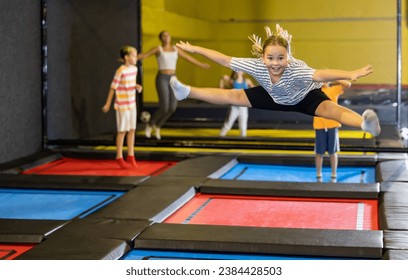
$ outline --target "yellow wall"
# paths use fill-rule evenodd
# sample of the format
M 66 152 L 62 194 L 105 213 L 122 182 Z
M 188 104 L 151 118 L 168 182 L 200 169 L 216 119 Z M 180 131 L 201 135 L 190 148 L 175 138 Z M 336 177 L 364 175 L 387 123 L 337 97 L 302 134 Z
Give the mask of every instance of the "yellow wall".
M 369 63 L 373 65 L 375 70 L 373 74 L 358 81 L 361 84 L 396 84 L 396 0 L 345 0 L 341 1 L 327 0 L 286 0 L 208 0 L 204 1 L 184 0 L 142 0 L 142 52 L 160 44 L 158 37 L 159 31 L 166 30 L 170 32 L 174 43 L 180 40 L 187 40 L 192 43 L 217 50 L 233 56 L 250 57 L 250 42 L 246 37 L 253 33 L 264 36 L 264 25 L 273 26 L 278 22 L 293 35 L 293 44 L 294 56 L 305 61 L 313 68 L 334 68 L 348 70 L 354 69 Z M 212 63 L 210 69 L 201 69 L 179 58 L 177 74 L 181 81 L 198 86 L 217 86 L 219 77 L 230 70 Z M 157 102 L 157 97 L 154 81 L 157 70 L 157 61 L 153 57 L 143 60 L 144 102 Z M 405 15 L 405 1 L 403 1 L 403 42 L 406 41 L 407 25 Z M 408 84 L 408 77 L 404 76 L 405 68 L 403 64 L 403 84 Z M 407 48 L 403 43 L 403 62 L 406 58 Z M 194 56 L 199 60 L 206 61 L 204 57 Z

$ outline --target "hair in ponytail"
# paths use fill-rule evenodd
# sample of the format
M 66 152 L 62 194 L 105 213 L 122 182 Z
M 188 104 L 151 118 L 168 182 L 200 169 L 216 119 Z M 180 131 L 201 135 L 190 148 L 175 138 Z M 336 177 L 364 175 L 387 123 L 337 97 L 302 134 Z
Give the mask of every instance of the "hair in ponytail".
M 252 44 L 251 52 L 254 56 L 258 57 L 262 57 L 264 53 L 265 48 L 270 45 L 278 45 L 282 46 L 286 48 L 289 56 L 291 56 L 291 49 L 290 44 L 292 36 L 277 23 L 275 33 L 271 31 L 271 30 L 267 25 L 265 28 L 266 36 L 266 40 L 262 44 L 262 38 L 254 34 L 248 37 L 252 41 L 253 45 Z

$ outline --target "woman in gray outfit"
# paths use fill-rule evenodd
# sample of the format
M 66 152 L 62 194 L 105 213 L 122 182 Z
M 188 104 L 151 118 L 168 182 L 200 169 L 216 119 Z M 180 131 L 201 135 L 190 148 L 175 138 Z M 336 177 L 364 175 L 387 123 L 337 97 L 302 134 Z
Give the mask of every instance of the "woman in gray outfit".
M 170 78 L 176 75 L 176 69 L 177 61 L 179 56 L 185 59 L 189 62 L 202 68 L 209 68 L 209 64 L 200 62 L 176 46 L 171 44 L 171 37 L 170 33 L 166 31 L 162 31 L 159 35 L 161 45 L 153 48 L 146 52 L 138 55 L 138 59 L 143 59 L 155 55 L 158 63 L 158 72 L 156 78 L 156 89 L 158 94 L 159 106 L 158 110 L 156 110 L 146 127 L 145 132 L 147 138 L 150 138 L 153 130 L 158 141 L 161 139 L 160 130 L 162 126 L 170 117 L 175 111 L 177 107 L 177 102 L 170 86 Z

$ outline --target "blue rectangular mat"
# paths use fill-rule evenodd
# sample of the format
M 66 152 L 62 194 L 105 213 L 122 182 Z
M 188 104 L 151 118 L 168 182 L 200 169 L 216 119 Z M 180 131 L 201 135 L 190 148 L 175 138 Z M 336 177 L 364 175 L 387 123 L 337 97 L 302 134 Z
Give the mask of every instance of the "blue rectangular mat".
M 58 190 L 28 189 L 10 189 L 4 188 L 0 190 L 0 218 L 5 219 L 32 219 L 55 220 L 69 220 L 77 217 L 81 218 L 104 206 L 125 193 L 123 192 L 99 191 L 80 191 Z
M 314 166 L 276 165 L 239 163 L 219 178 L 221 179 L 232 180 L 252 180 L 259 181 L 294 182 L 317 182 L 316 174 L 316 170 Z M 357 167 L 338 167 L 337 172 L 337 182 L 342 183 L 375 183 L 375 167 L 363 167 L 359 166 Z M 330 167 L 323 167 L 322 172 L 322 182 L 331 182 L 331 171 Z
M 196 260 L 312 260 L 333 259 L 335 258 L 311 257 L 306 256 L 272 255 L 250 254 L 228 253 L 222 253 L 195 252 L 173 251 L 147 250 L 143 250 L 133 249 L 120 259 L 125 260 L 175 260 L 179 259 Z

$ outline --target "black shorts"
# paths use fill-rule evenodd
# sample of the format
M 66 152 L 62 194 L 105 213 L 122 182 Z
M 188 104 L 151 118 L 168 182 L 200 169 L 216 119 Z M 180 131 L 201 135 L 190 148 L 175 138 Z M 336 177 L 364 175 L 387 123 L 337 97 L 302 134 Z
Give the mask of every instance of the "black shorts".
M 253 108 L 268 110 L 285 111 L 293 111 L 303 113 L 308 115 L 315 116 L 315 112 L 320 103 L 326 100 L 330 100 L 324 92 L 320 89 L 315 89 L 311 91 L 298 103 L 294 105 L 283 105 L 277 104 L 263 87 L 257 86 L 258 87 L 249 88 L 244 90 L 250 103 Z

